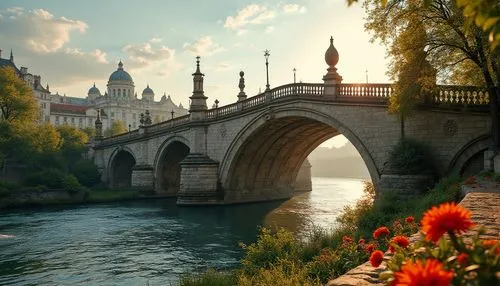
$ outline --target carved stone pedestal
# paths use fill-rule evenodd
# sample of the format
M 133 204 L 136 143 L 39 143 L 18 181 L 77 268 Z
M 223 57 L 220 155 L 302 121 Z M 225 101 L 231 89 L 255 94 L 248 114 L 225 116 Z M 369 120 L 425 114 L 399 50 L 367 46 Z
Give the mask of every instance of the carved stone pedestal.
M 177 205 L 206 205 L 223 204 L 223 194 L 219 191 L 218 182 L 218 177 L 217 173 L 218 169 L 218 162 L 211 159 L 207 156 L 203 154 L 189 154 L 184 160 L 180 162 L 181 168 L 180 189 L 177 195 Z

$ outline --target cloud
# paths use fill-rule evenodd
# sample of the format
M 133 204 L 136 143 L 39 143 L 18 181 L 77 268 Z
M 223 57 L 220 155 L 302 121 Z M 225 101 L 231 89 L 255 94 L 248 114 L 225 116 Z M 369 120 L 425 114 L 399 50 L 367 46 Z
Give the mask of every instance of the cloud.
M 231 64 L 227 62 L 225 62 L 217 64 L 214 70 L 217 71 L 223 71 L 227 70 L 232 69 L 232 68 Z
M 265 33 L 270 33 L 274 30 L 274 26 L 268 26 L 267 28 L 266 26 Z
M 224 27 L 233 30 L 238 30 L 243 27 L 250 24 L 260 24 L 265 22 L 275 17 L 276 16 L 276 12 L 267 8 L 268 7 L 256 4 L 252 4 L 238 11 L 236 15 L 227 17 L 224 23 Z
M 25 47 L 31 51 L 40 54 L 54 53 L 64 47 L 70 40 L 70 32 L 77 31 L 83 34 L 89 26 L 83 21 L 69 19 L 65 17 L 56 17 L 48 11 L 43 9 L 36 9 L 27 11 L 19 7 L 12 7 L 0 11 L 0 35 L 6 38 L 23 42 Z
M 306 9 L 304 6 L 300 6 L 299 4 L 285 4 L 283 7 L 283 12 L 286 13 L 305 13 Z
M 149 66 L 154 62 L 168 60 L 172 58 L 175 54 L 175 50 L 167 47 L 163 45 L 157 48 L 152 47 L 150 43 L 146 42 L 147 43 L 134 44 L 130 44 L 125 46 L 122 50 L 128 57 L 129 67 L 134 68 L 143 68 Z
M 222 46 L 212 41 L 211 37 L 209 36 L 204 36 L 195 42 L 191 44 L 192 43 L 185 43 L 183 46 L 184 49 L 194 55 L 207 56 L 220 52 L 225 50 Z
M 158 43 L 162 42 L 162 39 L 161 38 L 157 38 L 155 37 L 151 39 L 150 38 L 149 42 L 154 43 Z

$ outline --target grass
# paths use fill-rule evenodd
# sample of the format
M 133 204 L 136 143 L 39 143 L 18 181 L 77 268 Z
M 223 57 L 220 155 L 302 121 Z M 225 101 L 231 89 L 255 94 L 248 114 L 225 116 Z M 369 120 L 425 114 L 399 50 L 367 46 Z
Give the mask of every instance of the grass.
M 236 272 L 218 272 L 213 269 L 211 269 L 206 272 L 202 274 L 196 275 L 188 275 L 181 277 L 179 284 L 181 286 L 200 286 L 204 285 L 219 286 L 232 286 L 237 285 L 237 280 L 238 280 Z

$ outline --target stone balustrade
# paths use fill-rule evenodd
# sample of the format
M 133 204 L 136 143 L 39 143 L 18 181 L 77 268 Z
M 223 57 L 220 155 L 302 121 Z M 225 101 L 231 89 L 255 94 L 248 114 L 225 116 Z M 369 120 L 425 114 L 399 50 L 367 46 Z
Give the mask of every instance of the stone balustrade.
M 257 108 L 276 100 L 291 100 L 299 98 L 314 98 L 331 102 L 345 103 L 350 104 L 365 104 L 387 106 L 390 97 L 393 93 L 393 88 L 391 84 L 341 84 L 335 85 L 335 94 L 325 94 L 325 85 L 321 83 L 319 84 L 305 83 L 295 83 L 277 87 L 265 92 L 238 102 L 224 106 L 211 109 L 205 111 L 205 120 L 212 120 L 233 115 L 246 110 Z M 454 109 L 465 106 L 478 107 L 486 107 L 489 103 L 489 94 L 485 88 L 467 86 L 445 85 L 437 85 L 435 93 L 431 96 L 432 100 L 426 106 L 431 108 L 446 109 Z M 190 114 L 152 125 L 143 127 L 146 134 L 165 131 L 169 129 L 192 121 Z M 127 133 L 106 138 L 100 141 L 100 145 L 108 145 L 134 139 L 139 137 L 143 134 L 137 130 Z

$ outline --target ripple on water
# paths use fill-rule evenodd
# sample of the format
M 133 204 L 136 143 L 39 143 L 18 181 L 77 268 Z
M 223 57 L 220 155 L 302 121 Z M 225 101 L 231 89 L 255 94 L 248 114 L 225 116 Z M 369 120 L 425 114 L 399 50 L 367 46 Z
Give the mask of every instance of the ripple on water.
M 14 238 L 0 239 L 0 285 L 147 285 L 166 285 L 175 284 L 181 274 L 204 271 L 208 267 L 223 269 L 235 267 L 242 255 L 238 242 L 250 243 L 255 240 L 258 225 L 273 225 L 282 226 L 298 233 L 306 231 L 311 223 L 325 227 L 332 226 L 339 210 L 347 203 L 351 203 L 361 195 L 362 184 L 360 180 L 314 178 L 313 183 L 314 192 L 300 195 L 288 201 L 212 208 L 180 208 L 175 205 L 175 200 L 153 200 L 80 206 L 69 206 L 0 212 L 0 233 L 14 235 Z

